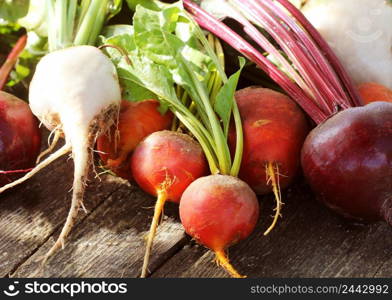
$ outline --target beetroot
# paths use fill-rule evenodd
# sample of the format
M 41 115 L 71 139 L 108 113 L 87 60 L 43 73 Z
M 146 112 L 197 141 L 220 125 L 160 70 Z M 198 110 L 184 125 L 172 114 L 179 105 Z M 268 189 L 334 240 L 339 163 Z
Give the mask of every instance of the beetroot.
M 290 184 L 297 173 L 300 163 L 300 153 L 303 142 L 307 134 L 308 130 L 307 122 L 304 114 L 298 106 L 287 96 L 278 92 L 268 89 L 256 87 L 249 87 L 236 92 L 235 98 L 242 118 L 244 134 L 244 142 L 243 157 L 239 177 L 247 183 L 258 194 L 263 194 L 271 192 L 272 186 L 267 182 L 266 169 L 267 165 L 271 162 L 279 167 L 279 179 L 281 188 L 285 188 Z M 233 150 L 235 144 L 235 135 L 234 128 L 231 126 L 230 137 L 230 145 Z
M 182 196 L 180 204 L 180 215 L 181 221 L 187 233 L 199 242 L 215 252 L 217 261 L 232 277 L 243 277 L 231 266 L 226 255 L 225 250 L 230 246 L 249 236 L 253 230 L 257 222 L 259 213 L 259 205 L 255 194 L 247 184 L 236 177 L 224 175 L 212 175 L 200 178 L 191 183 Z
M 287 96 L 274 90 L 258 87 L 249 87 L 236 92 L 235 97 L 241 116 L 244 134 L 244 141 L 243 156 L 239 176 L 243 180 L 258 194 L 274 193 L 276 202 L 275 216 L 271 225 L 264 233 L 268 234 L 274 227 L 280 214 L 282 203 L 280 193 L 280 188 L 286 188 L 293 180 L 297 174 L 300 164 L 300 152 L 305 138 L 308 132 L 308 125 L 304 114 L 294 101 Z M 233 153 L 236 145 L 236 137 L 234 123 L 230 129 L 229 142 L 230 147 Z
M 33 115 L 27 103 L 20 99 L 6 92 L 0 91 L 0 170 L 5 171 L 27 169 L 33 167 L 36 159 L 39 153 L 41 141 L 41 133 L 38 127 L 38 121 Z M 11 182 L 20 177 L 24 173 L 7 173 L 5 172 L 0 175 L 0 185 L 2 186 Z
M 121 103 L 118 125 L 111 128 L 109 132 L 102 135 L 97 139 L 97 149 L 104 166 L 112 171 L 117 175 L 126 179 L 133 179 L 129 167 L 131 156 L 136 147 L 145 137 L 154 132 L 170 128 L 173 117 L 172 113 L 169 111 L 162 115 L 158 110 L 159 106 L 159 102 L 155 100 L 146 100 L 138 102 L 132 102 L 124 100 Z
M 149 234 L 147 238 L 146 250 L 142 270 L 141 277 L 145 277 L 147 274 L 148 263 L 154 237 L 157 229 L 159 218 L 162 212 L 165 202 L 168 200 L 178 203 L 184 191 L 188 186 L 192 182 L 199 177 L 208 174 L 208 165 L 202 149 L 199 144 L 188 135 L 176 132 L 164 130 L 156 132 L 150 135 L 138 145 L 131 159 L 131 169 L 135 180 L 143 190 L 157 197 L 154 214 Z
M 375 102 L 362 107 L 350 108 L 340 112 L 315 128 L 306 139 L 302 152 L 302 165 L 306 178 L 320 200 L 333 210 L 347 217 L 368 221 L 373 221 L 384 219 L 392 225 L 392 104 L 385 102 Z

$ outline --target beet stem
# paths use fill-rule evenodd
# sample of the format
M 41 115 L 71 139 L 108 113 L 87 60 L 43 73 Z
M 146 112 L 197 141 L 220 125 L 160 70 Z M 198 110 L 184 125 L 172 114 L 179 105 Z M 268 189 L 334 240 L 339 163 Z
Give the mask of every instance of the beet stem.
M 307 19 L 300 10 L 299 10 L 287 0 L 277 0 L 282 6 L 286 8 L 289 13 L 294 16 L 319 46 L 333 68 L 343 82 L 345 87 L 350 95 L 352 104 L 355 106 L 361 106 L 362 102 L 358 92 L 352 80 L 339 60 L 328 44 L 317 30 Z
M 216 259 L 217 263 L 231 275 L 231 277 L 236 278 L 246 278 L 246 276 L 239 274 L 235 269 L 230 263 L 228 258 L 224 250 L 217 250 L 216 252 L 215 250 Z
M 338 77 L 331 65 L 325 56 L 318 50 L 316 42 L 309 37 L 309 33 L 305 32 L 300 24 L 294 19 L 292 17 L 288 18 L 286 16 L 286 12 L 281 9 L 274 9 L 274 13 L 276 13 L 280 18 L 285 20 L 286 25 L 288 25 L 293 32 L 297 35 L 300 40 L 305 46 L 313 55 L 318 67 L 319 72 L 326 73 L 326 77 L 330 79 L 334 87 L 342 98 L 348 99 L 350 101 L 348 96 L 343 89 Z M 266 6 L 270 8 L 276 8 L 276 5 L 270 0 L 262 1 L 256 0 L 261 4 Z
M 254 62 L 292 97 L 312 118 L 316 123 L 320 123 L 326 119 L 328 115 L 322 111 L 304 91 L 287 76 L 281 71 L 271 62 L 239 35 L 224 24 L 202 9 L 190 0 L 183 0 L 184 7 L 191 13 L 198 24 L 205 29 L 209 31 L 226 42 L 235 49 L 244 55 L 250 60 Z
M 27 169 L 11 170 L 4 170 L 0 171 L 0 174 L 6 174 L 4 175 L 9 174 L 21 173 L 25 173 L 29 172 L 33 170 L 33 168 L 29 168 Z
M 27 35 L 23 35 L 23 36 L 19 38 L 15 45 L 9 54 L 5 62 L 0 69 L 0 90 L 2 90 L 7 80 L 9 74 L 17 61 L 18 57 L 25 47 L 27 40 Z
M 234 0 L 238 7 L 246 14 L 252 16 L 256 22 L 270 34 L 280 46 L 294 64 L 306 83 L 307 89 L 306 91 L 314 98 L 319 105 L 320 109 L 327 108 L 329 109 L 323 112 L 327 114 L 331 114 L 333 110 L 333 105 L 328 105 L 322 94 L 323 89 L 319 86 L 324 82 L 321 77 L 322 73 L 316 70 L 317 66 L 310 54 L 302 50 L 298 41 L 293 33 L 287 29 L 283 22 L 287 20 L 281 20 L 268 9 L 262 8 L 255 4 Z M 298 82 L 297 77 L 292 77 L 302 89 L 302 81 Z M 247 31 L 245 26 L 245 31 L 254 39 L 257 41 L 254 36 Z M 256 31 L 261 34 L 257 29 Z
M 141 277 L 142 278 L 146 278 L 148 271 L 148 267 L 151 250 L 153 245 L 153 241 L 156 234 L 157 229 L 159 222 L 160 216 L 162 212 L 165 203 L 167 199 L 167 194 L 165 190 L 159 190 L 157 193 L 157 200 L 155 206 L 153 219 L 151 224 L 149 233 L 147 237 L 147 241 L 145 254 L 142 268 Z

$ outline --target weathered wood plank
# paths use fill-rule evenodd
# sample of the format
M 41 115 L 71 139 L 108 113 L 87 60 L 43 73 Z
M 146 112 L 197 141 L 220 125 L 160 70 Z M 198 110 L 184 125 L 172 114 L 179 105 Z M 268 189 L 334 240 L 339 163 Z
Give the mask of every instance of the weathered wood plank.
M 22 265 L 18 269 L 14 275 L 18 277 L 32 277 L 42 275 L 46 277 L 135 277 L 139 276 L 145 247 L 145 238 L 150 225 L 155 199 L 142 192 L 139 188 L 128 185 L 117 190 L 102 205 L 75 228 L 65 249 L 57 254 L 47 265 L 43 273 L 35 273 L 39 265 L 37 260 L 46 252 L 53 243 L 52 238 Z M 153 249 L 153 253 L 151 257 L 150 269 L 154 270 L 158 267 L 184 245 L 187 241 L 177 216 L 177 205 L 166 203 L 164 222 L 159 226 Z
M 347 250 L 346 254 L 339 257 L 325 272 L 325 276 L 332 276 L 329 274 L 337 274 L 334 276 L 343 277 L 392 277 L 392 270 L 390 262 L 392 243 L 392 230 L 390 226 L 385 223 L 376 223 L 378 224 L 366 225 L 362 232 L 358 235 Z
M 257 258 L 262 258 L 267 252 L 265 251 L 254 254 L 249 253 L 249 247 L 254 248 L 255 241 L 261 240 L 266 244 L 272 244 L 286 229 L 288 225 L 292 222 L 296 215 L 299 207 L 296 203 L 296 199 L 292 199 L 300 188 L 296 185 L 293 190 L 291 189 L 284 194 L 287 200 L 284 207 L 283 218 L 279 222 L 277 227 L 267 236 L 263 237 L 263 231 L 269 226 L 272 219 L 268 216 L 272 214 L 273 202 L 273 196 L 262 197 L 260 200 L 261 207 L 260 212 L 261 217 L 252 235 L 246 240 L 230 248 L 229 256 L 232 263 L 240 273 L 249 275 L 249 270 L 257 268 L 257 262 L 253 261 Z M 214 263 L 214 254 L 203 247 L 193 242 L 180 251 L 163 266 L 151 275 L 154 277 L 228 277 L 228 274 L 220 268 Z
M 392 245 L 391 228 L 384 224 L 356 225 L 337 216 L 315 201 L 309 190 L 304 185 L 299 185 L 293 188 L 292 196 L 286 197 L 287 204 L 284 210 L 284 218 L 273 233 L 268 237 L 263 237 L 260 230 L 249 239 L 230 249 L 230 257 L 232 262 L 239 271 L 251 277 L 345 277 L 349 276 L 360 277 L 373 277 L 378 270 L 377 276 L 392 276 L 391 262 L 389 254 Z M 197 247 L 186 247 L 154 273 L 152 277 L 226 277 L 227 275 L 211 262 L 213 258 L 213 254 Z
M 10 273 L 21 263 L 25 260 L 41 245 L 45 242 L 52 233 L 63 225 L 69 208 L 70 202 L 73 171 L 73 162 L 65 157 L 55 162 L 39 173 L 27 182 L 13 189 L 6 192 L 0 196 L 0 276 L 3 277 Z M 123 181 L 113 180 L 111 176 L 105 175 L 101 177 L 102 183 L 97 179 L 91 181 L 86 191 L 85 204 L 87 210 L 92 211 L 114 191 L 123 184 Z M 78 221 L 86 217 L 86 213 L 80 212 Z

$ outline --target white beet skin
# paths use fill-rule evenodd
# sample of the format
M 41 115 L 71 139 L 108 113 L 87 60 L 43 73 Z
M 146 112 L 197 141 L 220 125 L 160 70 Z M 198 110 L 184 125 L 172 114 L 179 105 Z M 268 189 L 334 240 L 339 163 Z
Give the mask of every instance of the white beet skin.
M 356 84 L 368 82 L 376 82 L 392 89 L 392 6 L 389 0 L 308 0 L 303 9 L 305 15 L 327 41 L 330 45 Z
M 49 130 L 60 130 L 65 136 L 65 145 L 36 166 L 32 171 L 20 179 L 0 189 L 1 192 L 26 180 L 57 158 L 71 151 L 74 162 L 74 175 L 72 199 L 71 207 L 65 224 L 58 239 L 45 257 L 44 262 L 64 244 L 65 239 L 71 230 L 76 218 L 78 211 L 82 205 L 84 192 L 95 138 L 107 130 L 117 120 L 121 97 L 121 93 L 115 68 L 110 59 L 97 48 L 90 46 L 78 46 L 52 52 L 43 57 L 38 64 L 29 88 L 29 102 L 32 111 Z

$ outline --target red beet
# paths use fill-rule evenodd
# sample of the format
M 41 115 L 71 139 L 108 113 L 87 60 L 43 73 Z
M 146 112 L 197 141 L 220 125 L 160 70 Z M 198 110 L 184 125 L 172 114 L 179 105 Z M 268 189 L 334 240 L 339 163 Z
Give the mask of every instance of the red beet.
M 392 225 L 392 104 L 385 102 L 375 102 L 362 107 L 350 108 L 340 112 L 315 128 L 306 139 L 302 152 L 302 165 L 304 173 L 310 185 L 317 195 L 319 200 L 335 211 L 347 217 L 367 221 L 373 221 L 384 219 Z
M 38 121 L 33 115 L 27 103 L 12 95 L 0 90 L 0 169 L 3 171 L 27 169 L 33 167 L 36 159 L 39 153 L 41 141 L 41 133 L 38 127 Z M 25 173 L 16 173 L 4 174 L 0 174 L 0 187 L 13 181 Z
M 191 183 L 182 196 L 180 204 L 180 215 L 181 221 L 187 233 L 199 242 L 212 250 L 216 253 L 217 262 L 223 266 L 233 277 L 242 277 L 230 264 L 226 255 L 225 251 L 228 247 L 249 236 L 253 230 L 257 222 L 259 213 L 259 205 L 255 194 L 252 190 L 246 183 L 235 177 L 224 175 L 211 175 L 209 176 L 200 178 Z
M 149 256 L 158 223 L 165 201 L 168 200 L 179 203 L 182 194 L 189 184 L 199 177 L 207 174 L 209 169 L 202 149 L 197 142 L 187 135 L 171 131 L 159 131 L 150 135 L 138 145 L 133 154 L 131 160 L 131 166 L 133 177 L 142 189 L 154 196 L 158 196 L 153 219 L 147 243 L 146 252 L 142 272 L 142 277 L 146 277 Z
M 170 110 L 162 115 L 158 110 L 159 106 L 159 102 L 155 100 L 147 100 L 139 102 L 132 102 L 123 100 L 121 104 L 118 127 L 111 127 L 110 132 L 99 137 L 97 141 L 97 149 L 105 167 L 111 170 L 119 176 L 129 180 L 132 179 L 131 173 L 129 170 L 130 159 L 133 151 L 142 140 L 151 133 L 169 128 L 171 124 L 173 116 Z

